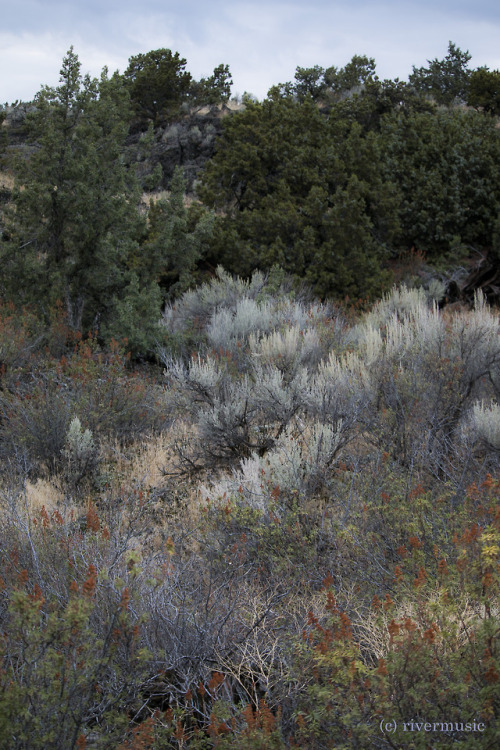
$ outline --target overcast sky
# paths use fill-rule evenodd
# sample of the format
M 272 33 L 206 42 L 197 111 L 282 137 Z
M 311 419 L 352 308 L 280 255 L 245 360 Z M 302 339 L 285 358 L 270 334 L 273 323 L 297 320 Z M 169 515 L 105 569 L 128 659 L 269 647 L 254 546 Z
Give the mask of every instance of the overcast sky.
M 62 58 L 72 44 L 79 57 L 84 71 L 97 76 L 103 66 L 124 72 L 130 56 L 160 48 L 168 48 L 187 59 L 187 70 L 196 78 L 209 75 L 218 63 L 229 64 L 234 79 L 233 94 L 247 91 L 262 99 L 272 85 L 293 79 L 296 66 L 344 66 L 355 53 L 375 58 L 379 77 L 407 79 L 414 65 L 420 68 L 429 59 L 445 57 L 449 40 L 472 54 L 471 67 L 486 65 L 491 69 L 500 69 L 500 1 L 495 0 L 312 0 L 275 2 L 271 0 L 211 0 L 31 0 L 0 0 L 0 102 L 30 101 L 43 84 L 57 85 Z

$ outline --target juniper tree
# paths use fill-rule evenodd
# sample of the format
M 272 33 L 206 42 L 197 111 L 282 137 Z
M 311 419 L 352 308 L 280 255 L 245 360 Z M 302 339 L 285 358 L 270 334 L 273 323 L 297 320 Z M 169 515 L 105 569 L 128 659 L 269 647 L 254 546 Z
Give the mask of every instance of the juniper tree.
M 188 94 L 192 79 L 191 73 L 185 71 L 186 60 L 180 57 L 178 52 L 173 53 L 168 49 L 163 48 L 134 56 L 129 59 L 129 64 L 124 74 L 125 80 L 130 91 L 134 110 L 142 123 L 147 123 L 151 121 L 156 125 L 163 124 L 177 114 L 181 103 Z
M 495 223 L 500 210 L 500 136 L 494 119 L 472 110 L 464 111 L 457 109 L 434 112 L 395 112 L 384 117 L 381 123 L 380 140 L 382 150 L 381 171 L 397 183 L 401 197 L 400 215 L 403 245 L 424 251 L 429 261 L 445 260 L 456 252 L 460 245 L 478 250 L 489 250 L 494 242 Z
M 471 73 L 469 79 L 467 95 L 467 104 L 477 109 L 481 109 L 485 112 L 495 116 L 500 115 L 500 70 L 491 71 L 486 67 L 481 67 Z
M 326 296 L 373 296 L 388 282 L 383 266 L 398 228 L 398 195 L 389 175 L 383 175 L 380 168 L 380 146 L 374 134 L 366 132 L 342 113 L 324 117 L 310 97 L 300 102 L 275 90 L 262 104 L 250 104 L 243 112 L 226 119 L 216 153 L 206 167 L 199 192 L 206 204 L 222 210 L 216 224 L 211 260 L 236 273 L 247 275 L 257 268 L 268 269 L 275 265 L 300 278 L 306 277 L 317 293 Z
M 428 60 L 428 67 L 417 68 L 413 65 L 413 71 L 408 80 L 416 89 L 433 97 L 440 104 L 449 105 L 456 101 L 463 101 L 466 97 L 469 75 L 468 64 L 471 58 L 470 53 L 461 49 L 450 41 L 448 47 L 448 52 L 444 60 Z
M 200 105 L 216 105 L 222 103 L 226 103 L 229 99 L 231 94 L 232 78 L 229 67 L 230 66 L 221 64 L 214 68 L 212 75 L 207 78 L 202 78 L 198 81 L 192 81 L 189 93 L 190 100 Z
M 165 294 L 171 297 L 182 293 L 194 283 L 197 267 L 206 252 L 206 246 L 212 235 L 214 218 L 212 213 L 195 203 L 188 208 L 185 203 L 186 182 L 181 168 L 177 167 L 172 178 L 170 193 L 167 199 L 151 203 L 149 214 L 149 229 L 148 236 L 141 251 L 141 256 L 136 258 L 136 263 L 143 277 L 159 282 Z
M 34 303 L 45 310 L 58 301 L 64 302 L 69 322 L 76 330 L 94 327 L 109 317 L 112 298 L 129 283 L 127 262 L 137 242 L 140 225 L 135 181 L 123 158 L 123 146 L 128 130 L 129 96 L 121 78 L 116 74 L 109 76 L 105 67 L 99 79 L 82 76 L 80 60 L 71 47 L 63 61 L 58 88 L 43 87 L 36 97 L 34 112 L 27 117 L 27 124 L 31 146 L 28 154 L 20 156 L 13 195 L 15 210 L 8 219 L 9 241 L 3 248 L 2 281 L 7 294 L 16 301 Z

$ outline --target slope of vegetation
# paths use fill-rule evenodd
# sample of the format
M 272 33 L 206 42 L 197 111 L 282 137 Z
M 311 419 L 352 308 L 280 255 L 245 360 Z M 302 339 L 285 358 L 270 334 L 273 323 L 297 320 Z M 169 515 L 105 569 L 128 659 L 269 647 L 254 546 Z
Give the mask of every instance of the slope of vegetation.
M 479 290 L 472 305 L 445 306 L 447 288 L 458 287 L 474 254 L 498 265 L 500 196 L 496 72 L 468 70 L 469 56 L 451 44 L 445 59 L 413 72 L 408 84 L 377 79 L 374 60 L 357 56 L 342 69 L 297 69 L 295 81 L 274 87 L 266 100 L 226 116 L 195 196 L 186 199 L 187 182 L 181 168 L 144 202 L 143 162 L 131 159 L 131 133 L 146 154 L 195 108 L 221 106 L 229 97 L 229 68 L 221 64 L 210 78 L 193 81 L 181 56 L 164 49 L 134 57 L 124 75 L 85 77 L 72 49 L 64 60 L 59 88 L 43 88 L 23 123 L 28 141 L 2 140 L 0 340 L 0 749 L 226 750 L 353 748 L 495 748 L 499 745 L 500 677 L 500 345 L 498 312 Z
M 2 624 L 0 688 L 1 748 L 148 747 L 387 747 L 380 721 L 395 721 L 398 747 L 426 747 L 431 737 L 442 746 L 493 747 L 498 741 L 496 721 L 499 705 L 498 606 L 500 562 L 499 437 L 500 345 L 497 318 L 478 295 L 474 311 L 443 313 L 421 290 L 396 289 L 355 321 L 337 308 L 297 294 L 280 275 L 235 279 L 220 270 L 218 279 L 182 296 L 165 314 L 162 324 L 172 345 L 161 350 L 164 368 L 156 381 L 130 371 L 120 351 L 103 352 L 95 340 L 74 340 L 72 330 L 56 319 L 48 333 L 36 330 L 36 320 L 3 309 L 1 608 Z M 403 728 L 407 721 L 430 723 L 437 728 L 420 736 Z M 454 724 L 480 725 L 474 735 Z

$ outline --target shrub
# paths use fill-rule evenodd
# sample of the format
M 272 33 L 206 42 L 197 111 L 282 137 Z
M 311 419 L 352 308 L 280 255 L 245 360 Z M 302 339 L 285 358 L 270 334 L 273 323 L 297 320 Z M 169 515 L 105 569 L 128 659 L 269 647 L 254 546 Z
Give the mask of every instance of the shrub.
M 218 279 L 196 291 L 186 293 L 169 313 L 168 325 L 171 331 L 180 331 L 186 324 L 188 314 L 198 316 L 200 335 L 204 334 L 204 356 L 198 355 L 186 363 L 163 351 L 161 355 L 165 365 L 169 389 L 167 399 L 176 413 L 190 418 L 195 426 L 190 446 L 176 445 L 183 470 L 234 466 L 243 458 L 249 458 L 253 452 L 261 456 L 270 449 L 283 432 L 306 412 L 310 401 L 308 383 L 329 346 L 343 347 L 344 325 L 340 315 L 329 306 L 313 304 L 307 306 L 299 300 L 277 297 L 272 273 L 267 280 L 259 273 L 254 274 L 250 282 L 234 279 L 220 270 Z M 333 414 L 328 416 L 335 425 L 338 420 Z M 283 284 L 280 274 L 276 271 L 279 286 Z
M 162 411 L 159 388 L 145 376 L 127 371 L 128 360 L 115 341 L 106 351 L 100 348 L 95 338 L 91 337 L 76 342 L 73 352 L 56 360 L 49 358 L 43 362 L 44 371 L 39 369 L 40 364 L 12 390 L 4 390 L 0 397 L 3 420 L 1 428 L 3 457 L 25 455 L 37 474 L 44 468 L 51 473 L 58 471 L 64 462 L 65 443 L 71 420 L 76 417 L 91 430 L 96 446 L 104 437 L 113 437 L 123 442 L 132 440 L 134 436 L 160 428 L 165 422 L 166 416 Z
M 117 498 L 103 495 L 101 512 L 92 503 L 78 522 L 71 513 L 42 509 L 33 517 L 14 494 L 2 508 L 2 531 L 0 535 L 0 723 L 0 748 L 80 748 L 82 735 L 92 747 L 115 748 L 134 727 L 157 708 L 171 713 L 177 710 L 177 727 L 183 717 L 186 735 L 210 734 L 211 716 L 230 689 L 223 675 L 217 674 L 214 665 L 229 661 L 236 642 L 243 647 L 254 626 L 248 608 L 248 582 L 253 566 L 243 560 L 231 567 L 224 563 L 232 554 L 231 547 L 212 546 L 207 534 L 201 541 L 202 556 L 182 553 L 182 539 L 167 537 L 153 543 L 150 520 L 156 497 L 138 488 Z M 261 613 L 263 621 L 273 602 L 272 596 Z
M 392 443 L 394 452 L 406 465 L 416 462 L 419 467 L 427 466 L 431 471 L 444 471 L 447 463 L 460 445 L 459 426 L 474 398 L 494 395 L 497 387 L 500 347 L 497 319 L 486 306 L 483 296 L 478 294 L 474 311 L 446 316 L 434 305 L 430 307 L 423 291 L 402 288 L 383 299 L 353 331 L 353 339 L 356 343 L 359 357 L 370 367 L 372 387 L 377 408 L 381 442 L 385 445 Z
M 171 306 L 167 306 L 162 322 L 169 335 L 183 338 L 196 344 L 199 352 L 203 353 L 211 348 L 229 351 L 234 355 L 247 344 L 251 333 L 259 338 L 274 331 L 283 333 L 290 325 L 303 329 L 311 329 L 323 325 L 335 332 L 335 338 L 340 340 L 342 336 L 342 321 L 340 313 L 329 305 L 310 303 L 304 290 L 294 290 L 291 281 L 277 266 L 266 275 L 257 271 L 247 280 L 229 275 L 222 267 L 218 267 L 216 278 L 194 290 L 188 291 Z
M 375 506 L 380 508 L 384 523 L 401 529 L 403 540 L 393 558 L 379 554 L 380 563 L 392 570 L 384 585 L 370 587 L 374 599 L 363 606 L 359 595 L 343 607 L 332 577 L 325 581 L 323 605 L 310 612 L 301 643 L 296 643 L 296 674 L 301 686 L 294 715 L 296 724 L 294 736 L 300 747 L 316 747 L 333 742 L 340 747 L 386 747 L 388 724 L 392 741 L 402 748 L 427 747 L 431 736 L 444 748 L 463 742 L 465 746 L 493 746 L 498 739 L 495 717 L 499 699 L 498 630 L 499 484 L 488 477 L 481 487 L 471 486 L 462 504 L 451 511 L 452 495 L 431 504 L 423 488 L 416 488 L 405 505 L 388 495 L 374 501 L 356 523 L 357 533 L 352 549 L 359 550 L 360 539 L 375 552 L 385 537 L 382 525 L 376 540 L 362 520 L 373 520 Z M 471 733 L 472 722 L 483 724 L 483 731 Z M 412 726 L 431 723 L 425 733 Z M 354 578 L 361 579 L 361 563 L 358 557 L 359 574 Z
M 253 507 L 279 517 L 286 511 L 288 501 L 293 497 L 300 502 L 319 494 L 322 488 L 328 484 L 328 476 L 340 452 L 342 444 L 342 421 L 335 428 L 318 423 L 300 433 L 296 430 L 288 427 L 278 439 L 272 448 L 262 458 L 255 454 L 241 461 L 241 468 L 210 486 L 202 486 L 201 491 L 202 495 L 214 501 L 221 498 L 235 498 L 249 507 Z
M 472 411 L 471 420 L 472 429 L 477 439 L 486 445 L 488 450 L 500 453 L 500 408 L 498 404 L 494 402 L 487 406 L 482 401 L 475 404 Z
M 78 417 L 74 417 L 70 423 L 65 442 L 65 447 L 63 450 L 63 454 L 67 461 L 66 475 L 68 480 L 74 485 L 78 485 L 84 477 L 92 474 L 96 469 L 98 461 L 97 449 L 93 439 L 91 431 L 87 429 L 83 431 Z

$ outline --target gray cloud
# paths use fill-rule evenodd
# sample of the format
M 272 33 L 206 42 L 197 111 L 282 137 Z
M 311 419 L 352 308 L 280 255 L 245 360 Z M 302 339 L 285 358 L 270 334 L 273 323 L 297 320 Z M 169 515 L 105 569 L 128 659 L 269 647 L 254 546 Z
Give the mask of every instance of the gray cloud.
M 427 59 L 444 57 L 449 39 L 472 53 L 471 66 L 487 65 L 491 68 L 500 68 L 499 38 L 500 24 L 500 4 L 481 0 L 473 3 L 463 0 L 380 1 L 356 0 L 312 0 L 306 5 L 293 0 L 286 2 L 253 1 L 243 2 L 187 0 L 182 4 L 168 0 L 146 0 L 139 5 L 128 0 L 67 0 L 60 2 L 41 0 L 19 0 L 3 9 L 0 38 L 0 101 L 30 100 L 42 84 L 56 85 L 62 56 L 73 43 L 85 70 L 96 76 L 102 67 L 124 70 L 131 55 L 162 47 L 172 48 L 187 59 L 190 72 L 196 77 L 209 74 L 215 65 L 224 62 L 230 65 L 237 92 L 249 91 L 262 98 L 272 84 L 292 79 L 296 66 L 343 65 L 355 54 L 365 54 L 376 59 L 379 76 L 407 78 L 413 65 L 425 65 Z

